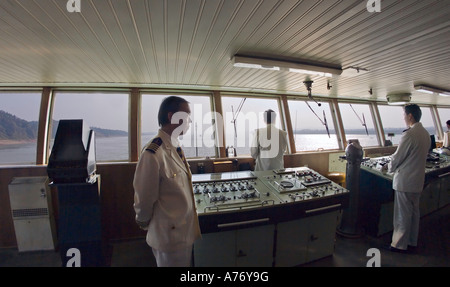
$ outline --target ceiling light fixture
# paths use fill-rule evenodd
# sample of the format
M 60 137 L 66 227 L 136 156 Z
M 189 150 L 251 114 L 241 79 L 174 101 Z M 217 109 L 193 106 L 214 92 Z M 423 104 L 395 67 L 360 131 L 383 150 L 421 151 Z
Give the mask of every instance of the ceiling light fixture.
M 298 59 L 276 59 L 264 57 L 259 57 L 238 55 L 234 55 L 232 59 L 234 67 L 254 68 L 261 69 L 269 70 L 286 71 L 296 73 L 315 75 L 327 77 L 331 77 L 334 75 L 339 75 L 343 72 L 341 66 L 327 64 L 323 63 L 306 61 Z
M 409 93 L 399 93 L 395 94 L 388 94 L 387 97 L 387 101 L 389 105 L 404 105 L 409 103 L 411 99 L 411 94 Z
M 450 96 L 450 91 L 448 90 L 443 89 L 427 85 L 423 85 L 422 84 L 418 85 L 415 85 L 414 87 L 417 91 L 418 92 L 430 94 L 437 94 L 441 96 Z

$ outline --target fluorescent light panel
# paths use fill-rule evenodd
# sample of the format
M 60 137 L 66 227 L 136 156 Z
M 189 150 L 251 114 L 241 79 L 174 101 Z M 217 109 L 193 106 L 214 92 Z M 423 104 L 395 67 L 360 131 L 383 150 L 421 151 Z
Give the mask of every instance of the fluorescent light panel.
M 430 94 L 437 94 L 441 96 L 450 96 L 450 91 L 435 87 L 426 85 L 415 85 L 414 87 L 416 90 L 418 92 Z
M 411 99 L 411 94 L 409 93 L 402 93 L 398 94 L 393 94 L 387 95 L 387 101 L 389 105 L 405 105 L 409 103 Z
M 278 71 L 280 71 L 280 69 L 279 67 L 271 66 L 266 66 L 257 64 L 239 63 L 235 63 L 234 65 L 235 67 L 246 68 L 251 68 L 267 70 Z
M 235 55 L 233 58 L 233 65 L 236 67 L 255 68 L 269 70 L 285 71 L 297 73 L 317 75 L 327 77 L 332 77 L 332 75 L 339 75 L 342 73 L 342 69 L 338 67 L 334 67 L 304 62 L 296 61 L 279 60 L 263 58 Z

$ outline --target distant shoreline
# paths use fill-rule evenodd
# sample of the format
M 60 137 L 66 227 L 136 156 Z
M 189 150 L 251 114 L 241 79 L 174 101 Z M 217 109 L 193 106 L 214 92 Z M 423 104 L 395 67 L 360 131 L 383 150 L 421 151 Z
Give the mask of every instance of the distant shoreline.
M 24 144 L 36 142 L 36 140 L 8 140 L 0 139 L 0 145 L 11 145 Z

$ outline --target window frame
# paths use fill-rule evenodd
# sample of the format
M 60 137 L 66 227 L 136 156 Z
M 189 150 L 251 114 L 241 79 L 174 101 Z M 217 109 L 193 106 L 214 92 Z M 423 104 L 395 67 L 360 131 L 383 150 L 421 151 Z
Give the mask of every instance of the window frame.
M 138 151 L 141 151 L 143 147 L 141 141 L 142 143 L 142 126 L 143 104 L 143 100 L 144 96 L 151 96 L 151 95 L 168 97 L 169 96 L 190 97 L 209 97 L 209 112 L 214 113 L 216 112 L 214 108 L 214 101 L 212 92 L 202 92 L 198 91 L 192 92 L 187 91 L 185 92 L 181 91 L 161 90 L 155 90 L 141 89 L 139 92 L 139 119 L 138 117 L 139 125 L 139 133 L 138 131 L 139 138 L 136 140 L 138 145 Z M 201 156 L 197 157 L 191 157 L 187 156 L 186 159 L 201 159 L 209 157 L 210 158 L 217 158 L 220 153 L 218 143 L 217 133 L 214 142 L 215 146 L 214 147 L 214 155 L 210 156 L 202 157 Z M 191 128 L 195 128 L 192 126 L 191 124 Z
M 312 150 L 298 150 L 295 146 L 296 154 L 312 152 L 323 151 L 331 152 L 341 150 L 342 135 L 340 134 L 340 130 L 338 126 L 338 122 L 337 115 L 334 104 L 335 104 L 334 99 L 331 98 L 315 97 L 320 103 L 327 103 L 329 108 L 330 116 L 331 114 L 331 119 L 327 119 L 328 124 L 332 120 L 334 130 L 336 137 L 336 148 L 326 149 L 319 148 Z M 304 102 L 314 102 L 308 97 L 291 97 L 293 96 L 287 98 L 287 107 L 289 110 L 289 114 L 291 118 L 292 128 L 292 132 L 293 141 L 295 144 L 295 123 L 291 111 L 289 107 L 289 101 Z M 334 135 L 333 134 L 330 130 L 330 135 Z
M 344 134 L 346 141 L 348 141 L 348 139 L 346 131 L 344 119 L 342 116 L 342 110 L 340 104 L 348 104 L 363 105 L 367 105 L 368 108 L 370 113 L 370 117 L 378 145 L 361 146 L 364 148 L 376 148 L 384 146 L 384 143 L 382 142 L 382 138 L 379 131 L 380 129 L 377 118 L 377 113 L 379 113 L 379 107 L 378 102 L 375 108 L 373 105 L 374 103 L 370 101 L 359 101 L 347 100 L 337 101 L 337 105 L 339 106 L 341 120 L 342 122 L 342 131 Z M 367 124 L 367 117 L 365 117 Z
M 226 112 L 223 108 L 223 98 L 245 98 L 271 100 L 276 100 L 278 111 L 277 118 L 280 124 L 280 129 L 284 130 L 284 131 L 288 132 L 288 136 L 290 136 L 288 130 L 285 115 L 283 108 L 282 101 L 282 96 L 277 94 L 267 94 L 269 95 L 261 94 L 253 94 L 241 93 L 225 92 L 220 94 L 220 99 L 222 110 L 222 117 L 226 120 L 225 116 Z M 223 143 L 224 149 L 230 144 L 227 144 L 227 139 L 225 122 L 224 120 L 224 125 L 223 129 L 224 133 Z M 291 149 L 290 144 L 288 144 L 288 149 L 285 154 L 290 154 Z M 250 148 L 249 150 L 249 154 L 245 154 L 242 156 L 250 156 Z M 249 138 L 249 143 L 251 146 L 251 138 Z M 290 142 L 288 138 L 288 143 Z M 238 157 L 240 156 L 238 153 Z
M 79 89 L 73 88 L 55 88 L 51 90 L 51 99 L 49 102 L 50 107 L 49 110 L 49 114 L 47 126 L 48 133 L 45 141 L 45 148 L 47 152 L 46 156 L 45 163 L 48 164 L 51 152 L 50 146 L 51 140 L 51 136 L 53 132 L 53 117 L 55 106 L 55 98 L 58 93 L 63 93 L 98 94 L 123 94 L 127 96 L 127 128 L 128 138 L 127 142 L 128 146 L 127 158 L 123 159 L 111 160 L 105 160 L 99 161 L 97 154 L 96 157 L 96 163 L 98 164 L 117 163 L 130 162 L 132 158 L 131 152 L 132 148 L 131 147 L 132 141 L 131 136 L 132 136 L 130 120 L 131 108 L 131 98 L 132 90 L 124 88 L 110 88 L 112 89 L 104 88 L 105 89 L 99 88 L 86 89 L 84 88 Z
M 3 93 L 7 94 L 8 93 L 13 94 L 17 93 L 18 94 L 22 93 L 26 94 L 30 94 L 34 93 L 39 94 L 39 106 L 37 107 L 38 113 L 37 122 L 38 124 L 36 134 L 36 142 L 35 146 L 34 157 L 31 162 L 4 163 L 0 163 L 0 167 L 17 166 L 34 166 L 40 164 L 39 160 L 38 160 L 40 152 L 39 153 L 40 147 L 40 134 L 39 136 L 40 130 L 42 112 L 43 92 L 44 88 L 39 87 L 37 88 L 10 88 L 12 89 L 4 88 L 0 88 L 0 98 Z M 7 110 L 6 112 L 10 113 Z

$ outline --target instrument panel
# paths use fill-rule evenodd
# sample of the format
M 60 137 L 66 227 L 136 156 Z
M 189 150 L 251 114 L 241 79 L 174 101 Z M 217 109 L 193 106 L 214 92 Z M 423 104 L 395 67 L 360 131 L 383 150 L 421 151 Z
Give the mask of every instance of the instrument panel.
M 193 175 L 193 187 L 195 200 L 198 213 L 207 212 L 215 212 L 227 209 L 238 209 L 262 206 L 275 203 L 270 194 L 258 180 L 258 178 L 250 171 L 244 171 L 242 172 L 237 172 L 210 174 Z
M 426 163 L 425 174 L 429 174 L 433 173 L 438 172 L 443 169 L 450 167 L 450 161 L 447 157 L 442 155 L 438 156 L 433 154 L 429 154 Z M 361 167 L 367 168 L 369 170 L 380 172 L 382 171 L 382 167 L 390 163 L 391 159 L 390 156 L 386 156 L 382 157 L 370 158 L 362 162 Z M 384 174 L 391 177 L 394 175 L 390 173 L 386 173 Z
M 280 170 L 264 171 L 246 171 L 210 174 L 193 174 L 193 184 L 194 196 L 198 215 L 213 213 L 232 212 L 276 206 L 318 200 L 325 198 L 337 196 L 348 193 L 348 190 L 333 182 L 317 172 L 307 167 L 300 167 Z
M 271 173 L 265 172 L 255 172 L 266 186 L 273 190 L 282 203 L 288 203 L 318 199 L 345 193 L 348 193 L 348 190 L 330 180 L 319 173 L 307 167 L 299 167 L 280 170 L 275 170 Z

